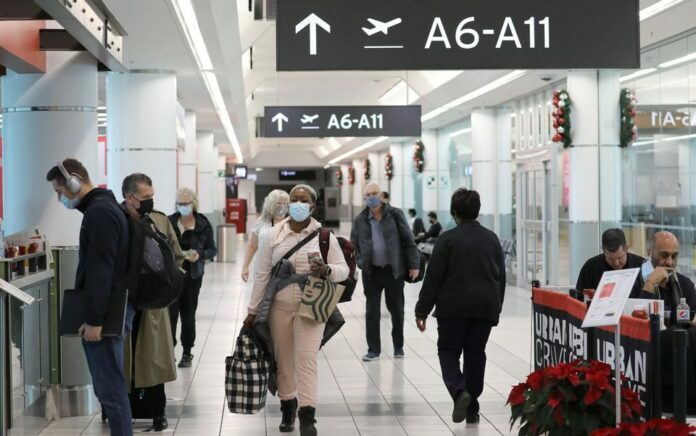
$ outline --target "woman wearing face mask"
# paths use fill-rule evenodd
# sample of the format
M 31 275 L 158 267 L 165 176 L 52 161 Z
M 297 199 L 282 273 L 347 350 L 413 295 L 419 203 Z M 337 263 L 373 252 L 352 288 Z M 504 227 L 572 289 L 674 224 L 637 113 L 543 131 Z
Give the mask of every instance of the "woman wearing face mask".
M 289 196 L 285 191 L 276 189 L 271 192 L 265 197 L 261 215 L 256 221 L 251 231 L 248 245 L 246 250 L 242 273 L 242 278 L 244 282 L 248 282 L 250 265 L 260 245 L 261 234 L 287 217 L 288 212 Z
M 280 426 L 280 432 L 293 432 L 296 415 L 300 418 L 300 436 L 317 436 L 314 420 L 317 394 L 317 357 L 327 324 L 296 315 L 302 296 L 302 289 L 295 282 L 279 290 L 273 298 L 268 317 L 277 369 L 277 389 L 281 402 L 282 420 Z M 311 215 L 316 206 L 317 194 L 309 185 L 297 185 L 290 191 L 290 217 L 267 231 L 265 243 L 261 247 L 258 260 L 259 266 L 254 278 L 252 301 L 261 301 L 270 279 L 273 266 L 300 242 L 322 226 Z M 310 263 L 309 257 L 320 254 L 319 234 L 288 258 L 297 274 L 315 274 L 335 283 L 345 280 L 348 276 L 349 270 L 337 240 L 334 236 L 330 235 L 326 263 Z M 250 305 L 249 314 L 243 324 L 252 329 L 259 307 Z
M 191 352 L 196 337 L 195 316 L 206 260 L 212 260 L 217 253 L 211 224 L 205 216 L 197 212 L 198 206 L 198 200 L 195 192 L 188 188 L 181 188 L 177 194 L 177 212 L 168 216 L 174 228 L 182 250 L 186 257 L 183 267 L 186 272 L 182 292 L 178 300 L 169 306 L 170 314 L 172 335 L 176 347 L 176 329 L 178 318 L 181 313 L 181 340 L 183 348 L 182 357 L 178 365 L 180 368 L 191 367 L 193 356 Z

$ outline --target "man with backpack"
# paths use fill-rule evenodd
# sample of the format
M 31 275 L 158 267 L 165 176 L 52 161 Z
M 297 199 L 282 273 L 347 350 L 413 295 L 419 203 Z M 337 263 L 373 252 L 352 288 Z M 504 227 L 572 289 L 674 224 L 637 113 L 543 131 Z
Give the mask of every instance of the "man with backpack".
M 109 419 L 111 435 L 120 436 L 132 436 L 132 421 L 123 369 L 124 337 L 102 337 L 101 327 L 107 313 L 110 294 L 124 286 L 117 278 L 126 274 L 128 250 L 128 223 L 111 191 L 94 187 L 84 166 L 76 159 L 66 159 L 49 170 L 45 179 L 51 182 L 59 200 L 68 210 L 78 209 L 83 215 L 79 240 L 79 260 L 75 282 L 76 289 L 83 291 L 87 300 L 86 319 L 80 330 L 84 350 L 96 395 Z M 133 316 L 132 306 L 126 313 L 126 331 L 130 329 Z
M 126 363 L 125 370 L 131 385 L 130 397 L 134 418 L 152 418 L 154 431 L 161 431 L 169 427 L 165 414 L 166 398 L 164 383 L 176 380 L 176 369 L 168 307 L 156 307 L 158 302 L 150 302 L 150 308 L 137 308 L 133 326 L 133 331 L 126 345 Z M 145 243 L 144 265 L 148 263 L 149 250 L 154 249 L 154 256 L 162 253 L 152 245 L 150 241 L 165 241 L 171 249 L 163 251 L 170 257 L 174 255 L 176 267 L 180 268 L 184 260 L 175 232 L 167 216 L 153 208 L 154 189 L 151 178 L 144 174 L 134 173 L 125 178 L 122 185 L 122 193 L 125 200 L 122 206 L 129 216 L 138 220 L 145 225 L 145 231 L 150 233 Z M 151 290 L 143 287 L 158 286 L 152 281 L 143 283 L 142 276 L 137 289 L 142 301 Z M 175 292 L 177 296 L 180 291 L 181 279 L 173 285 L 180 287 Z
M 369 183 L 365 188 L 365 200 L 367 206 L 354 220 L 351 236 L 351 240 L 357 251 L 357 264 L 361 268 L 366 299 L 366 334 L 368 346 L 367 354 L 363 356 L 363 361 L 378 360 L 381 352 L 380 329 L 381 295 L 384 289 L 387 308 L 392 316 L 392 338 L 395 358 L 404 358 L 403 344 L 404 304 L 404 284 L 407 273 L 413 281 L 418 277 L 420 268 L 420 254 L 414 241 L 414 237 L 403 214 L 399 209 L 393 208 L 381 200 L 382 189 L 375 183 Z

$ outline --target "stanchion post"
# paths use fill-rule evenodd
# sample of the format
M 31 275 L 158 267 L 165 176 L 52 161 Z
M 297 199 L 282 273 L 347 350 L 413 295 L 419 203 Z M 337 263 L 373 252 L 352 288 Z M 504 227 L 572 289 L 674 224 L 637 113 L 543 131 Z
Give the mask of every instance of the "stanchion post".
M 621 356 L 620 349 L 621 351 L 620 336 L 620 321 L 615 328 L 615 348 L 614 352 L 615 356 L 615 403 L 616 425 L 617 428 L 620 427 L 621 421 Z
M 684 423 L 686 422 L 687 377 L 686 373 L 687 343 L 688 334 L 685 329 L 675 328 L 673 332 L 674 344 L 673 352 L 674 396 L 674 418 L 677 422 Z
M 648 409 L 649 415 L 646 417 L 649 419 L 660 418 L 662 414 L 661 363 L 660 322 L 660 315 L 656 313 L 650 314 L 650 328 L 651 336 L 649 362 L 649 393 L 648 398 L 650 403 Z

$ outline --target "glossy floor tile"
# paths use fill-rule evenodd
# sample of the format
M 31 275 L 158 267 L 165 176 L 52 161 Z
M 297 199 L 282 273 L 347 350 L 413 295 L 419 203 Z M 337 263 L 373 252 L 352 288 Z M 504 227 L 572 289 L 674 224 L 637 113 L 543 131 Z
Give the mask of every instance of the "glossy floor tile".
M 441 380 L 436 347 L 437 334 L 434 319 L 430 319 L 427 331 L 422 335 L 415 326 L 413 311 L 420 286 L 406 284 L 405 359 L 393 359 L 390 337 L 390 316 L 383 306 L 382 328 L 383 354 L 378 361 L 365 363 L 360 360 L 366 350 L 364 327 L 365 302 L 361 286 L 356 290 L 353 301 L 340 306 L 347 323 L 320 353 L 319 364 L 320 389 L 317 415 L 319 435 L 336 436 L 370 435 L 383 436 L 497 435 L 510 433 L 509 414 L 505 401 L 510 388 L 529 373 L 531 348 L 530 295 L 528 290 L 508 288 L 501 323 L 493 331 L 487 350 L 488 360 L 485 389 L 481 399 L 481 422 L 476 425 L 451 423 L 452 402 Z M 169 430 L 165 434 L 205 436 L 210 435 L 248 436 L 279 435 L 280 412 L 278 398 L 269 397 L 266 408 L 256 416 L 233 415 L 226 410 L 224 395 L 224 359 L 231 352 L 238 330 L 245 316 L 250 286 L 241 282 L 240 275 L 243 250 L 240 246 L 236 263 L 208 264 L 197 315 L 197 337 L 192 368 L 178 370 L 178 380 L 167 385 Z M 108 427 L 96 416 L 61 420 L 51 423 L 41 435 L 108 435 Z M 148 432 L 152 422 L 139 420 L 135 422 L 135 433 Z

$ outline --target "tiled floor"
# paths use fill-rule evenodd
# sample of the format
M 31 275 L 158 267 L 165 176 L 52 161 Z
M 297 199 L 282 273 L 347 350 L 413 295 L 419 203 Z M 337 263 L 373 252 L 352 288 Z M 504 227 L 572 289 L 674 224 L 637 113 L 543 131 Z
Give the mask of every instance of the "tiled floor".
M 420 287 L 406 284 L 406 359 L 394 360 L 391 356 L 389 314 L 383 308 L 382 339 L 386 345 L 380 361 L 365 363 L 359 360 L 366 350 L 364 335 L 364 299 L 359 287 L 351 303 L 340 305 L 347 323 L 320 353 L 319 369 L 320 389 L 317 416 L 319 433 L 332 436 L 373 435 L 385 436 L 400 435 L 418 436 L 461 435 L 497 435 L 510 433 L 509 410 L 504 404 L 510 387 L 529 373 L 531 335 L 529 292 L 509 287 L 500 325 L 494 329 L 487 348 L 488 360 L 485 391 L 481 399 L 482 419 L 478 425 L 456 424 L 451 422 L 451 400 L 441 380 L 436 348 L 436 331 L 433 318 L 425 335 L 418 331 L 413 320 L 413 310 Z M 280 415 L 278 398 L 269 397 L 265 411 L 252 416 L 232 415 L 226 409 L 223 384 L 225 355 L 230 354 L 240 325 L 245 315 L 248 292 L 239 277 L 242 250 L 234 264 L 212 264 L 207 269 L 197 315 L 198 336 L 193 368 L 179 370 L 178 381 L 167 385 L 169 431 L 179 436 L 229 435 L 234 436 L 279 435 L 278 426 Z M 41 435 L 108 435 L 108 429 L 97 416 L 64 419 L 51 424 Z M 146 431 L 152 423 L 148 421 L 135 421 L 136 432 Z

